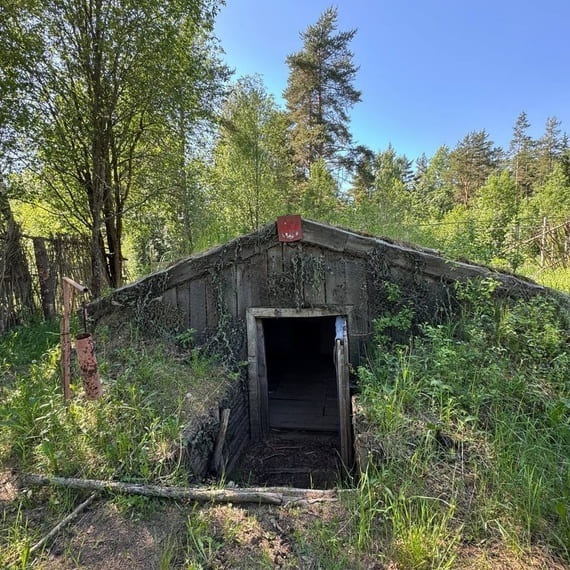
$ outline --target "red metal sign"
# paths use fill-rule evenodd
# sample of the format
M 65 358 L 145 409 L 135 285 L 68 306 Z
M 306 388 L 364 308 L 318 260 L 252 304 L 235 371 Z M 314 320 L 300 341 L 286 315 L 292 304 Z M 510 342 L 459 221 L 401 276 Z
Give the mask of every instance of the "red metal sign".
M 285 216 L 278 217 L 277 221 L 278 237 L 280 242 L 291 242 L 300 241 L 303 236 L 301 215 L 287 215 Z

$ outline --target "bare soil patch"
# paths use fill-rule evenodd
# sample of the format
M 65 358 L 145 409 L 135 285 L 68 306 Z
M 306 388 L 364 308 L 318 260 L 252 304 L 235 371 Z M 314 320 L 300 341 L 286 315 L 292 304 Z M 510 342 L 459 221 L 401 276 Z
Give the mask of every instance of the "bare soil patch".
M 338 436 L 297 431 L 282 431 L 272 430 L 271 436 L 268 440 L 251 445 L 242 456 L 238 466 L 229 477 L 240 485 L 265 486 L 277 486 L 282 485 L 303 488 L 332 488 L 338 485 L 342 472 Z

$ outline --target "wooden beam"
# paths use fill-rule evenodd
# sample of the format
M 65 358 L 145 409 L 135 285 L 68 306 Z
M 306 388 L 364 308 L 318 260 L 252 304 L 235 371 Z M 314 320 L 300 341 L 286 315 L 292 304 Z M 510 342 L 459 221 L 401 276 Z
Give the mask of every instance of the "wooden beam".
M 223 474 L 224 470 L 223 459 L 223 454 L 222 454 L 225 441 L 231 410 L 227 408 L 222 410 L 220 422 L 220 427 L 217 438 L 214 454 L 213 465 L 214 471 L 218 476 Z
M 257 328 L 256 319 L 251 309 L 246 312 L 247 341 L 248 347 L 248 390 L 249 402 L 251 439 L 258 442 L 262 437 L 262 432 L 260 410 L 260 403 L 257 358 Z
M 269 431 L 269 408 L 268 385 L 265 342 L 263 324 L 262 319 L 256 319 L 257 363 L 258 392 L 259 396 L 259 408 L 261 431 L 262 440 L 266 438 Z
M 348 354 L 348 343 L 345 335 L 344 340 L 336 339 L 336 346 L 337 382 L 340 424 L 341 456 L 344 464 L 346 468 L 350 469 L 352 465 L 353 457 L 351 429 L 352 418 L 349 385 Z

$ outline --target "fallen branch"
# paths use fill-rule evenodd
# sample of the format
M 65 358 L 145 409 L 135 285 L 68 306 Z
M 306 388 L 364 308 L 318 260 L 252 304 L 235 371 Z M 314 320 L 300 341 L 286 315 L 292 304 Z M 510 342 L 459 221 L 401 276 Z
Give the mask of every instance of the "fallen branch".
M 88 506 L 93 502 L 99 493 L 95 492 L 89 496 L 86 500 L 79 505 L 68 515 L 61 521 L 46 535 L 30 548 L 30 555 L 40 548 L 80 514 Z
M 63 519 L 47 534 L 29 549 L 29 554 L 31 555 L 42 547 L 50 540 L 57 535 L 57 533 L 75 519 L 80 514 L 97 498 L 99 494 L 98 492 L 94 492 L 84 501 L 79 505 L 68 515 Z M 7 565 L 7 570 L 11 570 L 17 568 L 17 562 L 13 561 Z
M 25 482 L 29 485 L 50 485 L 73 489 L 82 489 L 112 493 L 133 494 L 154 497 L 194 501 L 202 503 L 210 502 L 221 503 L 248 503 L 282 505 L 293 503 L 302 505 L 318 502 L 329 502 L 337 500 L 336 492 L 332 490 L 302 489 L 288 488 L 273 488 L 267 489 L 262 487 L 254 488 L 213 489 L 202 487 L 169 487 L 153 485 L 135 484 L 112 481 L 40 476 L 36 474 L 30 474 L 25 477 Z

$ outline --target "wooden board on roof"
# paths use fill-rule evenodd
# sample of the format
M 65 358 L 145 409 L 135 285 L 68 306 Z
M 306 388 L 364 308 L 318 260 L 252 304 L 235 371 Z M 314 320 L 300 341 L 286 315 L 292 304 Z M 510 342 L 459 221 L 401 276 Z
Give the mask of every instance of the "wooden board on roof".
M 308 220 L 303 220 L 303 242 L 311 243 L 317 246 L 325 247 L 331 250 L 339 252 L 344 251 L 348 236 L 348 232 L 316 222 Z

